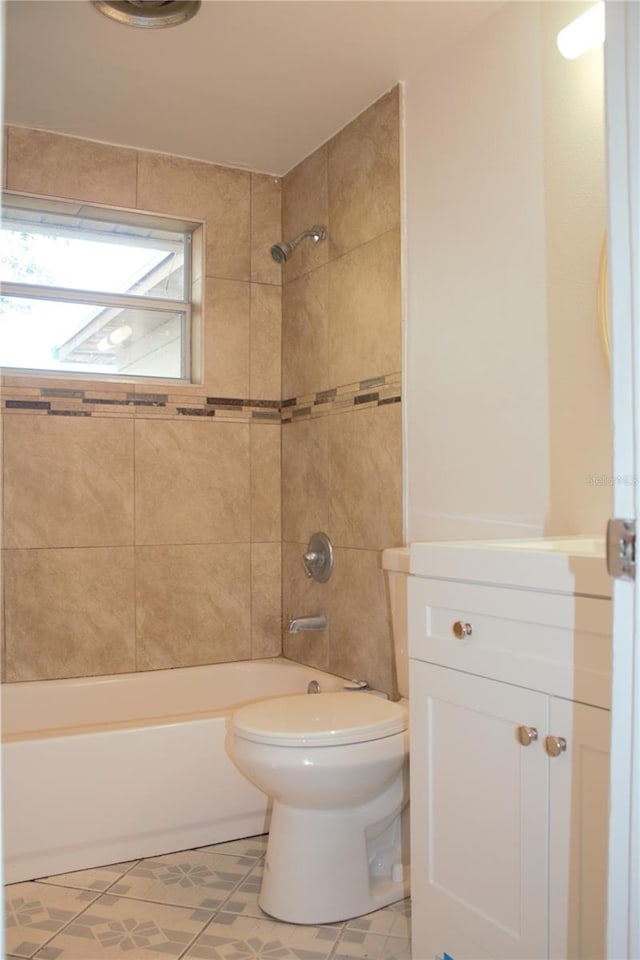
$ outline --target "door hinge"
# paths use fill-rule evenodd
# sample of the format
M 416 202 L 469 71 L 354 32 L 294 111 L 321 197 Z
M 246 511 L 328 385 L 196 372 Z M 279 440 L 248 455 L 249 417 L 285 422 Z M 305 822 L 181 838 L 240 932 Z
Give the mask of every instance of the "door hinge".
M 636 573 L 636 520 L 615 518 L 611 518 L 607 525 L 607 548 L 606 552 L 607 570 L 610 576 L 617 579 L 634 580 Z

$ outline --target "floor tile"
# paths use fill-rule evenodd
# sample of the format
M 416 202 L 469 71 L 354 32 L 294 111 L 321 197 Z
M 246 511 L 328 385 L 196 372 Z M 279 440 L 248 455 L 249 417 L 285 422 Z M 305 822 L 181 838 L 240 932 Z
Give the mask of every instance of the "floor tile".
M 5 891 L 5 936 L 6 948 L 13 954 L 20 957 L 33 957 L 38 949 L 97 898 L 97 894 L 86 891 L 66 888 L 33 882 L 25 882 L 6 886 Z
M 410 902 L 409 898 L 353 920 L 319 926 L 288 924 L 268 916 L 258 906 L 267 836 L 259 836 L 162 856 L 79 871 L 6 887 L 7 907 L 7 960 L 143 960 L 168 957 L 213 960 L 410 960 Z
M 354 919 L 347 922 L 347 929 L 379 935 L 393 936 L 408 939 L 410 935 L 410 901 L 406 899 L 374 912 Z
M 203 851 L 209 851 L 221 854 L 231 854 L 240 857 L 250 858 L 254 860 L 260 859 L 265 856 L 268 837 L 266 834 L 253 837 L 239 839 L 200 848 L 199 849 Z
M 67 873 L 44 878 L 37 882 L 100 892 L 106 891 L 114 882 L 120 878 L 139 861 L 134 861 L 119 863 L 96 868 Z
M 199 907 L 213 911 L 219 909 L 255 864 L 252 859 L 247 866 L 240 858 L 197 850 L 186 851 L 144 860 L 131 869 L 125 876 L 109 889 L 111 894 L 125 897 L 184 906 Z
M 291 958 L 310 960 L 327 960 L 334 946 L 339 932 L 335 927 L 320 927 L 292 925 L 270 919 L 233 915 L 221 912 L 187 952 L 185 958 L 204 960 L 285 960 Z
M 352 960 L 352 958 L 367 958 L 367 960 L 411 960 L 410 940 L 406 938 L 384 936 L 348 929 L 343 932 L 331 960 Z
M 267 916 L 258 905 L 258 901 L 263 877 L 264 867 L 262 863 L 256 863 L 252 869 L 233 892 L 225 903 L 223 908 L 225 913 L 231 913 L 258 918 L 266 918 Z
M 35 955 L 35 960 L 110 960 L 114 958 L 128 958 L 132 960 L 164 960 L 168 957 L 179 957 L 202 930 L 213 915 L 211 911 L 135 901 L 106 894 L 100 897 L 81 915 L 71 923 Z

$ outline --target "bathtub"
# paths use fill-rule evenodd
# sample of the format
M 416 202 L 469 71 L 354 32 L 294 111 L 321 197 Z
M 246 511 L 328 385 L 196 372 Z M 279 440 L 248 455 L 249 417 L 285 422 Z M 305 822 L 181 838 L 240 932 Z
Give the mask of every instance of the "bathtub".
M 340 690 L 345 680 L 280 658 L 98 677 L 2 685 L 2 757 L 5 882 L 9 883 L 225 841 L 266 832 L 269 818 L 267 799 L 236 770 L 225 752 L 226 718 L 241 703 L 270 696 L 304 692 L 310 680 L 317 679 L 322 690 Z

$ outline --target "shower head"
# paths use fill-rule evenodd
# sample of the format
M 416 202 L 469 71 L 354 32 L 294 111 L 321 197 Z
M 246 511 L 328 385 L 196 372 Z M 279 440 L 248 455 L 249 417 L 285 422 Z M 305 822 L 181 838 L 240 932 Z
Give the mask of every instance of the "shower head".
M 271 247 L 271 256 L 277 263 L 282 264 L 286 262 L 303 239 L 310 237 L 314 243 L 318 243 L 326 238 L 326 228 L 321 225 L 314 225 L 313 227 L 300 233 L 300 234 L 290 241 L 285 241 L 275 244 Z

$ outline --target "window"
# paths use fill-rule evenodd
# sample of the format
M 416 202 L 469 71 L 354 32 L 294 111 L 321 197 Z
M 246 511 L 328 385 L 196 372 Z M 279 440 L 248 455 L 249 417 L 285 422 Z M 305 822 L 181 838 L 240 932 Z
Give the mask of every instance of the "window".
M 192 239 L 201 224 L 71 202 L 5 194 L 2 201 L 2 228 L 0 232 L 0 367 L 39 371 L 191 380 L 192 277 Z

